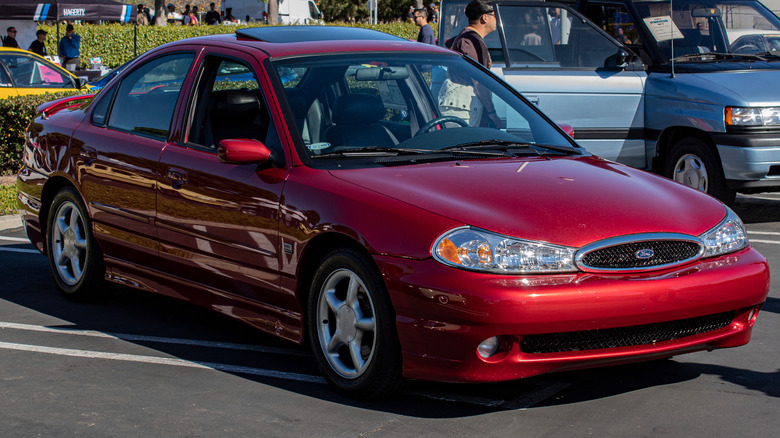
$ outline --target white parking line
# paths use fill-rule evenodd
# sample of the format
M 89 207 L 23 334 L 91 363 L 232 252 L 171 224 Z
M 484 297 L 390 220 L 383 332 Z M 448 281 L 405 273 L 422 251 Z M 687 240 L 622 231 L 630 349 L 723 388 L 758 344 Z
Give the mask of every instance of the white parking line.
M 750 242 L 752 243 L 756 243 L 775 244 L 780 244 L 780 241 L 767 240 L 751 239 L 750 238 Z
M 85 350 L 58 348 L 34 345 L 0 342 L 0 349 L 13 350 L 82 358 L 113 360 L 194 368 L 215 370 L 253 375 L 320 384 L 326 383 L 323 377 L 301 374 L 239 366 L 210 362 L 190 361 L 181 359 L 139 355 L 114 353 Z
M 28 238 L 18 238 L 14 237 L 0 236 L 0 240 L 7 241 L 17 242 L 22 243 L 28 243 L 30 242 Z
M 291 356 L 306 357 L 311 357 L 310 353 L 298 350 L 259 346 L 255 345 L 222 342 L 201 340 L 177 338 L 151 336 L 132 334 L 112 333 L 89 330 L 73 329 L 23 324 L 7 322 L 0 322 L 0 329 L 10 329 L 49 333 L 53 333 L 130 341 L 137 341 L 170 344 L 189 345 L 203 347 L 228 349 L 250 351 Z
M 33 249 L 9 248 L 3 247 L 1 247 L 0 245 L 0 251 L 5 252 L 25 253 L 32 254 L 41 254 L 39 250 Z

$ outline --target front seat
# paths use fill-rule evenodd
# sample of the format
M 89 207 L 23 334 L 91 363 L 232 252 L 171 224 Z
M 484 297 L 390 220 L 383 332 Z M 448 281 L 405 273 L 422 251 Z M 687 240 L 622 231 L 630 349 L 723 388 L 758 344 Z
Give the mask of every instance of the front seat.
M 333 125 L 326 130 L 325 135 L 326 141 L 335 146 L 373 146 L 390 148 L 398 144 L 397 139 L 388 129 L 378 122 L 385 114 L 385 109 L 380 97 L 366 94 L 348 94 L 339 97 L 335 100 L 332 116 Z
M 214 147 L 218 145 L 220 140 L 241 138 L 248 139 L 254 139 L 265 142 L 268 126 L 268 118 L 263 109 L 263 105 L 255 91 L 247 90 L 223 90 L 213 92 L 210 100 L 209 117 L 209 124 Z

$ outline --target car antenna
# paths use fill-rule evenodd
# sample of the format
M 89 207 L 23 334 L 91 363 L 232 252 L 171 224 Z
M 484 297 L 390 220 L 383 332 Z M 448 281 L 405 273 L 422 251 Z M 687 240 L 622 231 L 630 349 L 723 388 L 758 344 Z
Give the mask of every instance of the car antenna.
M 671 78 L 675 78 L 675 68 L 674 70 L 675 65 L 674 44 L 674 26 L 675 28 L 673 17 L 673 0 L 670 0 L 670 36 L 671 58 Z

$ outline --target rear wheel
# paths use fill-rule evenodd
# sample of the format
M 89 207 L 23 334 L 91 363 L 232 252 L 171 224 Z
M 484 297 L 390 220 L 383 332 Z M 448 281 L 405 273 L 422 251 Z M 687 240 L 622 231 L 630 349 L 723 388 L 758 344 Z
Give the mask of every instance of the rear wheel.
M 736 192 L 728 187 L 719 161 L 713 150 L 703 141 L 694 137 L 685 137 L 676 143 L 671 152 L 666 164 L 666 176 L 678 182 L 709 194 L 726 203 L 732 203 L 735 199 Z
M 52 203 L 48 219 L 47 236 L 47 249 L 50 267 L 58 287 L 67 298 L 75 300 L 85 300 L 95 298 L 99 293 L 104 280 L 105 270 L 101 253 L 92 235 L 90 222 L 85 209 L 76 191 L 70 187 L 65 187 L 55 197 Z
M 395 328 L 394 315 L 385 286 L 377 269 L 366 257 L 351 249 L 340 249 L 329 254 L 318 268 L 313 281 L 308 304 L 307 326 L 316 362 L 330 384 L 340 392 L 353 397 L 368 399 L 380 398 L 390 395 L 400 387 L 402 381 L 400 348 Z

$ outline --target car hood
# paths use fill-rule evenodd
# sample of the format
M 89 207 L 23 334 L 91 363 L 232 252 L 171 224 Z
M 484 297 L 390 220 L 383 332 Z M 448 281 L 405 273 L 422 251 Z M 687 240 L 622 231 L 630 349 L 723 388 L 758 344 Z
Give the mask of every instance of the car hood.
M 777 106 L 780 101 L 780 91 L 773 87 L 756 86 L 756 84 L 768 84 L 775 83 L 780 75 L 780 61 L 773 63 L 774 69 L 717 70 L 715 64 L 712 70 L 704 72 L 678 74 L 673 78 L 663 73 L 652 73 L 648 79 L 648 94 L 655 95 L 661 94 L 674 96 L 675 99 L 708 102 L 722 107 L 726 105 L 737 106 Z M 702 68 L 705 66 L 696 66 Z
M 725 217 L 726 209 L 719 201 L 695 190 L 658 176 L 595 157 L 561 158 L 530 157 L 525 159 L 480 160 L 352 170 L 332 171 L 334 176 L 350 183 L 385 195 L 464 224 L 511 236 L 576 247 L 610 237 L 648 232 L 667 232 L 699 235 L 718 224 Z M 397 223 L 401 228 L 415 224 Z M 412 222 L 423 218 L 409 218 Z

